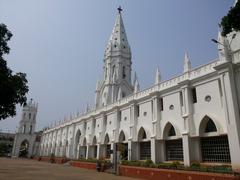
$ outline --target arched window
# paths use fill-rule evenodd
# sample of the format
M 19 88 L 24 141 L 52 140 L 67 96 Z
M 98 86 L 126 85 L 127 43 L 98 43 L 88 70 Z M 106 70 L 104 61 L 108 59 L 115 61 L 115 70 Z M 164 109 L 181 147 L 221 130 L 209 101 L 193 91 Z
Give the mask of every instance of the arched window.
M 125 141 L 125 135 L 123 131 L 122 130 L 119 136 L 119 142 L 121 142 Z
M 146 133 L 146 132 L 142 126 L 140 130 L 139 129 L 138 137 L 139 141 L 140 141 L 147 138 Z
M 113 77 L 114 75 L 115 69 L 115 65 L 113 65 L 112 72 L 112 78 L 115 78 Z
M 207 133 L 213 132 L 217 132 L 217 128 L 216 128 L 215 124 L 212 119 L 209 118 L 209 119 L 206 125 L 205 130 L 204 132 Z
M 30 125 L 29 132 L 30 135 L 32 132 L 32 125 Z
M 176 136 L 176 133 L 174 128 L 171 124 L 171 128 L 169 129 L 168 136 Z
M 109 142 L 109 137 L 107 133 L 104 140 L 104 144 L 108 144 Z
M 122 73 L 122 77 L 124 80 L 126 76 L 125 67 L 125 66 L 123 66 Z

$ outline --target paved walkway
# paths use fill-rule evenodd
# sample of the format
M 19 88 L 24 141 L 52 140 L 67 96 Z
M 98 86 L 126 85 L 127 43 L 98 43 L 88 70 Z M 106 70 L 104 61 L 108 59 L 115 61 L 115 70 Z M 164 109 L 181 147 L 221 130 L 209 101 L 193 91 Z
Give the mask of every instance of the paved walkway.
M 0 180 L 136 180 L 136 178 L 131 178 L 119 176 L 114 175 L 105 173 L 97 172 L 93 170 L 82 169 L 66 165 L 50 164 L 52 163 L 40 162 L 35 160 L 21 159 L 14 159 L 0 158 Z

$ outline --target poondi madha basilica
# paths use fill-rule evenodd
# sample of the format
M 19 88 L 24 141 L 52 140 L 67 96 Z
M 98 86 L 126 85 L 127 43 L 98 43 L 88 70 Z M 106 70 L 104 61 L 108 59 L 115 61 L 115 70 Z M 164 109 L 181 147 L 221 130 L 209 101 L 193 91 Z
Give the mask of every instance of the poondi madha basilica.
M 86 158 L 102 158 L 113 159 L 111 152 L 115 144 L 120 144 L 123 150 L 122 158 L 129 160 L 143 160 L 150 159 L 154 162 L 179 161 L 188 167 L 192 161 L 216 163 L 226 163 L 231 164 L 233 168 L 240 168 L 240 55 L 240 32 L 233 32 L 224 37 L 219 32 L 217 41 L 219 51 L 218 58 L 199 67 L 192 68 L 189 56 L 185 54 L 182 74 L 162 82 L 159 68 L 156 72 L 154 85 L 144 90 L 140 90 L 137 76 L 131 77 L 132 73 L 131 49 L 127 37 L 122 17 L 122 9 L 118 8 L 116 20 L 104 53 L 103 68 L 103 79 L 97 82 L 95 93 L 95 108 L 82 115 L 56 125 L 49 128 L 43 132 L 39 148 L 40 156 L 49 156 L 53 154 L 58 157 L 65 157 L 73 159 Z

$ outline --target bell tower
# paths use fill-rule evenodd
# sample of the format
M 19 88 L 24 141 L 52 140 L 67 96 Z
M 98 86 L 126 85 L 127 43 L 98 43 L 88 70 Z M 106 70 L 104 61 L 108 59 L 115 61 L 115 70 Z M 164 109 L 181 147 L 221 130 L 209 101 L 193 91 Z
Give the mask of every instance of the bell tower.
M 38 107 L 37 103 L 34 103 L 32 99 L 23 107 L 22 112 L 22 114 L 21 119 L 19 123 L 19 127 L 15 136 L 12 153 L 12 157 L 30 157 L 37 154 L 37 143 L 39 142 L 36 142 L 37 133 L 35 133 L 36 119 L 37 111 Z
M 37 104 L 32 102 L 34 101 L 32 99 L 23 107 L 21 120 L 19 124 L 19 126 L 18 133 L 27 134 L 33 134 L 35 131 L 36 122 L 37 108 Z
M 119 7 L 115 23 L 104 53 L 103 79 L 101 82 L 97 82 L 96 95 L 96 107 L 101 107 L 114 102 L 132 93 L 134 88 L 131 82 L 131 51 L 130 46 L 128 42 L 126 33 L 122 17 L 122 9 L 123 8 Z

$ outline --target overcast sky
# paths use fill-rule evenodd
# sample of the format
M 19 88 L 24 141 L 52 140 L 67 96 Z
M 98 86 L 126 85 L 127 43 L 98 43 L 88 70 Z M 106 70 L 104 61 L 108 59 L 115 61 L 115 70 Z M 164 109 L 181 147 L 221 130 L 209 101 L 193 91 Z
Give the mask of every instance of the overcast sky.
M 32 98 L 39 103 L 37 119 L 37 129 L 40 129 L 55 121 L 61 120 L 73 113 L 84 110 L 87 104 L 94 105 L 94 93 L 96 82 L 102 76 L 103 58 L 104 50 L 114 24 L 118 6 L 121 5 L 123 9 L 123 20 L 132 52 L 133 71 L 137 71 L 141 90 L 153 85 L 157 66 L 159 66 L 163 81 L 182 73 L 184 53 L 189 53 L 194 68 L 217 58 L 217 46 L 210 40 L 217 37 L 218 24 L 222 18 L 233 4 L 235 0 L 127 0 L 5 0 L 0 0 L 0 23 L 6 24 L 13 34 L 10 44 L 11 52 L 6 58 L 9 66 L 16 72 L 26 72 L 29 88 L 28 98 Z M 18 107 L 17 116 L 0 122 L 0 129 L 15 131 L 20 120 L 21 108 Z

